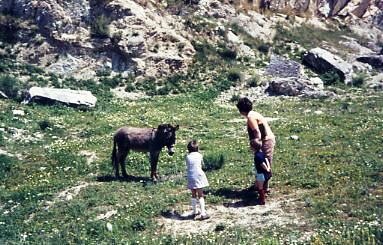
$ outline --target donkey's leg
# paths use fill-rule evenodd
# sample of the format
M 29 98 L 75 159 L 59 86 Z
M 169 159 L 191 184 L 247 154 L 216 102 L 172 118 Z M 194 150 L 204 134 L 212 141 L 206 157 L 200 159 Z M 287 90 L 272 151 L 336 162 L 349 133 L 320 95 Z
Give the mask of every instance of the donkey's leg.
M 122 177 L 127 178 L 128 178 L 128 174 L 126 172 L 126 158 L 128 155 L 129 151 L 125 151 L 124 154 L 121 155 L 121 167 Z
M 126 151 L 122 151 L 118 156 L 118 162 L 120 163 L 121 167 L 122 177 L 127 178 L 128 176 L 126 172 L 126 159 L 128 152 L 128 150 L 124 150 Z
M 150 152 L 150 156 L 151 170 L 151 177 L 153 181 L 157 181 L 158 177 L 157 172 L 157 166 L 159 158 L 160 151 L 152 151 L 154 152 Z

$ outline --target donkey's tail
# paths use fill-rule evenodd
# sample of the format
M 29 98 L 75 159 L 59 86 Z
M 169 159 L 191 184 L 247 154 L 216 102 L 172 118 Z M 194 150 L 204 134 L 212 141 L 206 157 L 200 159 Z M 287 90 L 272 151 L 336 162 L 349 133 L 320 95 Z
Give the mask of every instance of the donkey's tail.
M 113 144 L 113 148 L 111 158 L 113 167 L 115 168 L 115 167 L 117 163 L 116 147 L 116 140 L 114 137 Z

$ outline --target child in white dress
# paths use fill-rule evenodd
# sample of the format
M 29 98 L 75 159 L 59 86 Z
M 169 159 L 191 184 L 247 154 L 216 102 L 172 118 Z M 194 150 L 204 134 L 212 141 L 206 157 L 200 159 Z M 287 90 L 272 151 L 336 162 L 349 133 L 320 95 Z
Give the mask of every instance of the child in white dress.
M 209 185 L 205 174 L 202 169 L 203 158 L 202 154 L 198 152 L 199 149 L 197 140 L 193 140 L 188 143 L 187 147 L 189 153 L 186 157 L 187 173 L 188 186 L 187 184 L 188 189 L 190 189 L 192 193 L 191 205 L 193 210 L 192 216 L 193 216 L 195 220 L 205 220 L 210 218 L 210 216 L 206 214 L 205 206 L 205 202 L 202 188 L 206 187 Z M 197 209 L 197 196 L 199 203 L 201 212 L 198 216 Z

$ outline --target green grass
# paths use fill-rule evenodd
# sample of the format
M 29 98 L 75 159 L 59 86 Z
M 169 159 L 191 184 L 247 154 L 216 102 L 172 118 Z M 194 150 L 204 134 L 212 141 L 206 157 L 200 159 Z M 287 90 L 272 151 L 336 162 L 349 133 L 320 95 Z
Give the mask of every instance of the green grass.
M 198 139 L 206 162 L 220 163 L 221 156 L 225 164 L 216 164 L 216 170 L 206 172 L 210 184 L 206 198 L 208 205 L 219 205 L 230 200 L 216 192 L 221 188 L 236 189 L 246 188 L 253 182 L 252 167 L 252 157 L 248 149 L 247 138 L 243 122 L 232 121 L 241 118 L 234 107 L 230 109 L 221 107 L 213 102 L 213 96 L 209 92 L 186 94 L 168 97 L 156 97 L 135 102 L 101 99 L 94 110 L 82 111 L 58 105 L 50 107 L 34 104 L 27 106 L 12 101 L 0 100 L 0 113 L 2 133 L 2 149 L 21 158 L 1 155 L 0 213 L 0 244 L 78 243 L 131 244 L 135 243 L 202 244 L 226 243 L 249 244 L 256 242 L 263 244 L 277 244 L 282 241 L 292 241 L 303 233 L 294 227 L 273 227 L 256 230 L 248 228 L 219 226 L 216 232 L 191 236 L 172 237 L 163 233 L 155 220 L 164 211 L 190 202 L 189 192 L 185 191 L 186 179 L 182 177 L 185 172 L 184 156 L 187 152 L 186 145 L 189 139 Z M 381 218 L 383 165 L 382 161 L 383 99 L 381 94 L 369 97 L 357 96 L 332 101 L 322 100 L 268 100 L 255 104 L 255 108 L 266 116 L 273 116 L 272 112 L 278 112 L 279 120 L 271 123 L 277 138 L 272 186 L 280 193 L 304 193 L 302 207 L 298 207 L 299 214 L 310 222 L 310 227 L 314 232 L 310 242 L 317 244 L 377 244 L 383 241 Z M 110 181 L 113 171 L 110 161 L 112 135 L 117 128 L 126 124 L 143 127 L 153 127 L 164 122 L 182 125 L 177 136 L 176 154 L 172 157 L 163 152 L 159 164 L 160 176 L 169 176 L 156 185 L 135 181 Z M 149 163 L 145 154 L 133 153 L 128 157 L 127 173 L 139 177 L 149 177 Z M 56 194 L 81 182 L 92 183 L 67 202 L 58 200 Z M 43 134 L 43 138 L 29 141 L 13 140 L 9 129 L 14 127 L 26 130 L 26 135 Z M 97 154 L 95 162 L 89 164 L 80 152 L 85 150 Z M 106 220 L 96 220 L 97 216 L 111 210 L 117 210 L 117 214 Z M 23 118 L 13 118 L 11 110 L 16 108 L 25 110 L 26 114 Z M 299 141 L 290 140 L 289 135 L 299 135 Z M 112 232 L 108 231 L 106 225 L 109 221 L 113 227 Z M 315 109 L 323 111 L 320 115 L 314 114 Z M 53 205 L 46 204 L 55 201 Z

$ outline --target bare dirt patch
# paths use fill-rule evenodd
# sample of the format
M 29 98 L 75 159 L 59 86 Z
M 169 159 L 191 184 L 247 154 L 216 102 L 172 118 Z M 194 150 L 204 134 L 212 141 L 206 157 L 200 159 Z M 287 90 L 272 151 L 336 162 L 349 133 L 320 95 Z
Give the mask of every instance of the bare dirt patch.
M 245 228 L 252 227 L 252 229 L 270 227 L 292 227 L 299 228 L 306 227 L 308 223 L 297 210 L 303 207 L 303 202 L 297 194 L 279 195 L 273 196 L 267 199 L 266 206 L 258 205 L 254 202 L 250 203 L 246 201 L 236 200 L 220 205 L 207 205 L 207 211 L 211 218 L 204 221 L 194 221 L 190 215 L 191 213 L 190 206 L 185 205 L 175 208 L 156 220 L 164 232 L 173 235 L 185 235 L 189 234 L 214 231 L 218 225 L 228 227 L 241 227 Z

